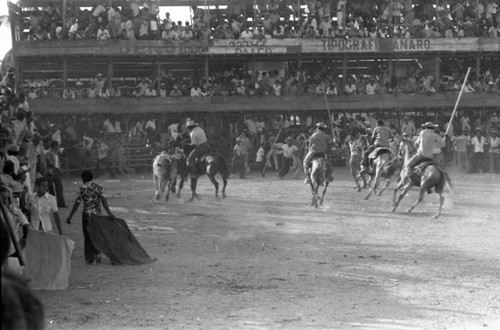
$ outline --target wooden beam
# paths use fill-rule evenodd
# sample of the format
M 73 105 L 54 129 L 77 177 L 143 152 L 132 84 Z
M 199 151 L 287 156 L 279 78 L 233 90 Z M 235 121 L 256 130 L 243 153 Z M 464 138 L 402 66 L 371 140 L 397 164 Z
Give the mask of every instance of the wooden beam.
M 219 6 L 223 5 L 228 6 L 228 0 L 163 0 L 159 0 L 159 6 L 163 7 L 176 6 L 183 6 L 190 7 L 194 5 L 201 7 L 205 7 L 205 2 L 209 6 Z M 21 7 L 47 7 L 50 3 L 55 4 L 54 0 L 22 0 L 18 2 Z M 69 4 L 84 7 L 92 7 L 101 2 L 97 0 L 68 0 Z M 120 6 L 128 1 L 122 0 L 113 0 L 114 5 Z M 242 3 L 253 4 L 254 0 L 240 0 L 237 2 Z

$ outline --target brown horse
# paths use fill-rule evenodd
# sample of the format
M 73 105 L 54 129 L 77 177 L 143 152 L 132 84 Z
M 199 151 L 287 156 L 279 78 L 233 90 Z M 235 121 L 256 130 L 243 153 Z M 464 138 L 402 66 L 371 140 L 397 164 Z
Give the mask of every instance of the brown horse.
M 196 191 L 198 178 L 206 173 L 215 188 L 215 198 L 218 200 L 219 184 L 215 177 L 217 173 L 221 176 L 223 183 L 221 194 L 223 199 L 227 197 L 225 191 L 228 182 L 229 174 L 229 168 L 226 160 L 222 155 L 215 151 L 209 151 L 208 153 L 195 160 L 196 176 L 191 175 L 191 185 L 192 195 L 189 201 L 193 201 L 195 197 L 198 199 L 200 198 Z M 193 148 L 191 145 L 184 145 L 184 155 L 189 155 Z M 182 175 L 180 180 L 183 180 Z
M 328 186 L 330 182 L 328 178 L 330 177 L 331 171 L 331 166 L 329 166 L 328 161 L 325 157 L 318 157 L 313 159 L 311 163 L 310 180 L 310 184 L 312 192 L 312 200 L 311 205 L 318 209 L 318 199 L 319 201 L 319 205 L 323 204 L 325 194 L 327 190 Z M 319 187 L 324 184 L 324 188 L 322 194 L 320 199 L 318 195 Z
M 373 168 L 369 173 L 371 177 L 369 185 L 373 182 L 373 187 L 369 187 L 369 193 L 364 199 L 368 200 L 373 193 L 375 193 L 380 183 L 381 178 L 386 180 L 385 184 L 383 188 L 376 195 L 381 196 L 382 192 L 389 186 L 393 177 L 398 175 L 402 166 L 401 162 L 398 158 L 394 158 L 387 148 L 387 152 L 383 151 L 379 152 L 375 159 L 373 159 L 371 167 Z
M 407 174 L 406 167 L 401 173 L 401 177 L 396 188 L 395 187 L 393 198 L 394 202 L 392 212 L 395 212 L 400 202 L 408 191 L 414 186 L 420 187 L 418 199 L 408 210 L 408 214 L 423 200 L 424 194 L 427 191 L 430 195 L 433 187 L 435 192 L 439 195 L 439 205 L 438 212 L 432 217 L 435 219 L 439 217 L 441 213 L 444 200 L 443 191 L 446 184 L 448 184 L 450 189 L 452 188 L 451 180 L 445 170 L 433 163 L 432 160 L 419 163 L 423 168 L 418 175 L 414 175 L 410 178 Z M 403 191 L 396 200 L 396 196 L 399 189 L 404 186 Z

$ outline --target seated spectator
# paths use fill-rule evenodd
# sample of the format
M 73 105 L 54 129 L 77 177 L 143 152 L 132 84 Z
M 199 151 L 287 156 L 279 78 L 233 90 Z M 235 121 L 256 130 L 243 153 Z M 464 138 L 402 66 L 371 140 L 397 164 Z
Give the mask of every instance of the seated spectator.
M 178 84 L 174 84 L 172 91 L 170 92 L 170 96 L 173 97 L 183 96 L 179 86 Z
M 31 99 L 37 99 L 39 97 L 37 91 L 38 90 L 34 87 L 30 87 L 30 89 L 28 93 L 28 98 Z
M 97 36 L 97 40 L 106 40 L 111 39 L 111 36 L 107 27 L 101 25 L 99 28 L 98 27 L 96 38 Z
M 62 98 L 66 100 L 71 99 L 75 99 L 76 97 L 75 90 L 72 88 L 71 88 L 68 87 L 63 90 Z
M 166 84 L 165 83 L 161 83 L 160 85 L 159 94 L 160 97 L 166 97 L 168 95 L 168 91 L 166 87 Z
M 352 78 L 348 78 L 347 84 L 345 86 L 344 91 L 345 89 L 345 94 L 349 96 L 350 95 L 356 95 L 357 93 L 357 89 L 356 84 L 355 84 L 353 79 Z
M 122 96 L 122 92 L 120 87 L 118 85 L 114 84 L 111 89 L 110 92 L 110 96 L 116 98 L 117 98 Z
M 250 40 L 254 38 L 254 34 L 250 30 L 248 26 L 247 26 L 243 32 L 241 34 L 240 39 L 246 40 Z
M 432 86 L 432 82 L 434 79 L 435 78 L 431 75 L 428 75 L 428 76 L 424 78 L 422 82 L 423 82 L 422 87 L 423 85 L 424 92 L 429 93 L 436 93 L 436 89 Z
M 109 99 L 111 95 L 110 96 L 110 91 L 108 87 L 107 86 L 103 86 L 99 91 L 98 94 L 99 98 L 108 99 Z
M 99 92 L 96 87 L 92 84 L 87 90 L 87 94 L 88 98 L 93 99 L 97 98 Z
M 200 97 L 202 96 L 202 92 L 200 88 L 196 83 L 191 89 L 190 92 L 191 97 Z
M 372 78 L 371 77 L 369 81 L 366 85 L 366 94 L 369 95 L 376 95 L 377 85 L 374 79 Z
M 144 92 L 144 96 L 149 97 L 156 97 L 157 95 L 157 93 L 155 89 L 153 88 L 151 82 L 149 85 L 148 83 L 148 87 Z

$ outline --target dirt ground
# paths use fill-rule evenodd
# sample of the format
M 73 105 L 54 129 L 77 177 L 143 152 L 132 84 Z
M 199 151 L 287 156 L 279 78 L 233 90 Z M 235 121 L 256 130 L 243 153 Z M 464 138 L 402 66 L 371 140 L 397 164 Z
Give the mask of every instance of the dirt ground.
M 208 178 L 200 179 L 201 200 L 188 204 L 189 189 L 184 190 L 181 199 L 173 198 L 168 202 L 153 200 L 153 182 L 149 174 L 111 180 L 104 178 L 96 181 L 103 185 L 114 214 L 126 220 L 143 246 L 158 262 L 142 266 L 111 266 L 106 257 L 100 265 L 85 265 L 80 215 L 75 217 L 72 225 L 63 225 L 67 236 L 75 241 L 70 286 L 66 291 L 37 291 L 45 306 L 49 329 L 500 329 L 500 176 L 491 174 L 470 175 L 451 173 L 456 192 L 447 194 L 443 216 L 436 220 L 429 219 L 437 207 L 437 195 L 426 195 L 424 202 L 411 215 L 404 212 L 416 198 L 417 190 L 412 190 L 396 214 L 390 213 L 392 190 L 366 201 L 354 189 L 346 169 L 336 168 L 334 175 L 336 179 L 328 190 L 324 206 L 316 210 L 310 207 L 310 190 L 299 180 L 278 180 L 272 172 L 265 178 L 255 175 L 244 181 L 234 175 L 228 186 L 226 200 L 215 200 Z M 66 196 L 70 206 L 76 195 L 77 181 L 66 180 Z M 70 209 L 61 209 L 64 220 Z

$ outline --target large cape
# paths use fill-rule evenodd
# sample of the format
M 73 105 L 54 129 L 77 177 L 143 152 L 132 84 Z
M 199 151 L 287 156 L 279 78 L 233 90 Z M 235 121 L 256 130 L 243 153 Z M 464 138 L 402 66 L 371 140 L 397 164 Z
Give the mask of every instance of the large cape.
M 126 223 L 123 219 L 107 217 L 109 216 L 94 215 L 88 223 L 87 228 L 92 242 L 96 248 L 110 258 L 113 265 L 130 265 L 147 264 L 156 261 L 156 259 L 151 258 L 134 236 Z
M 27 240 L 25 252 L 26 262 L 25 273 L 26 277 L 30 279 L 29 285 L 34 289 L 41 290 L 63 290 L 68 287 L 71 268 L 71 257 L 74 245 L 73 241 L 63 236 L 36 230 L 30 230 Z

